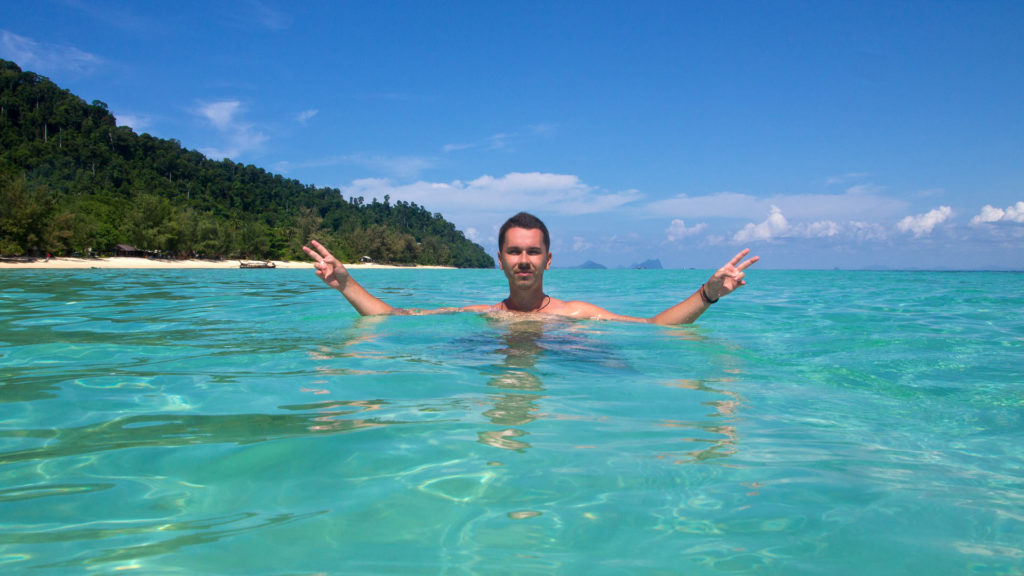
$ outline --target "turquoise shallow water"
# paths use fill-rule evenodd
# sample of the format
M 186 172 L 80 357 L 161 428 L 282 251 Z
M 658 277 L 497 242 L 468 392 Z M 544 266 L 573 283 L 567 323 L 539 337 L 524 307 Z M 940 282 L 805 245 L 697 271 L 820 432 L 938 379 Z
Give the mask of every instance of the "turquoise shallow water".
M 361 319 L 307 270 L 131 271 L 0 271 L 0 572 L 35 574 L 385 574 L 1024 574 L 1024 296 L 1021 273 L 751 271 L 750 285 L 719 303 L 694 326 L 673 328 L 594 322 L 496 320 L 469 314 Z M 589 300 L 618 312 L 648 315 L 691 293 L 708 275 L 701 271 L 553 271 L 546 277 L 551 294 Z M 495 302 L 505 295 L 500 271 L 359 271 L 362 282 L 394 305 L 417 307 Z

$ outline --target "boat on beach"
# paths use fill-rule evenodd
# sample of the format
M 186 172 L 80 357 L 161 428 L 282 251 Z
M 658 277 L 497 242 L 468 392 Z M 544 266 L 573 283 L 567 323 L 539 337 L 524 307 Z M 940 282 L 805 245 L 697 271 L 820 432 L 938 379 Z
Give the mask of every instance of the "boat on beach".
M 240 261 L 240 268 L 276 268 L 276 264 L 272 262 L 268 261 Z

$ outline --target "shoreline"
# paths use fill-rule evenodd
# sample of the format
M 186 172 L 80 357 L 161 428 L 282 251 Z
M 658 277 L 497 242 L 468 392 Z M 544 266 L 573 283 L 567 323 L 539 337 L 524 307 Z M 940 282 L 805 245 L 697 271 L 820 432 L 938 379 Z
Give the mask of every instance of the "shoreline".
M 58 270 L 81 269 L 241 269 L 241 260 L 203 260 L 197 259 L 179 260 L 151 259 L 139 257 L 115 257 L 93 258 L 53 257 L 46 259 L 0 259 L 0 270 L 23 269 L 51 269 Z M 366 263 L 345 263 L 347 269 L 455 269 L 451 267 L 439 266 L 403 266 Z M 313 269 L 313 261 L 272 261 L 276 269 Z

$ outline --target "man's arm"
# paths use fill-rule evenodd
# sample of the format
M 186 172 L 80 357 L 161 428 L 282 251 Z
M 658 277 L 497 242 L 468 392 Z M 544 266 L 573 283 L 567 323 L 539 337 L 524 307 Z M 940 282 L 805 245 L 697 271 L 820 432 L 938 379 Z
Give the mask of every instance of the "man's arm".
M 372 295 L 351 277 L 344 265 L 338 260 L 323 246 L 315 240 L 311 242 L 313 249 L 304 245 L 303 249 L 315 262 L 315 273 L 329 286 L 338 290 L 360 315 L 420 315 L 465 312 L 476 312 L 481 313 L 491 311 L 496 307 L 490 305 L 476 305 L 457 308 L 452 307 L 429 310 L 420 310 L 397 308 L 393 307 Z
M 315 250 L 303 245 L 303 249 L 315 262 L 315 274 L 329 286 L 338 290 L 349 302 L 359 314 L 364 315 L 394 314 L 398 310 L 372 295 L 353 279 L 343 264 L 338 260 L 323 246 L 315 240 L 310 242 Z
M 757 255 L 743 262 L 742 259 L 749 253 L 749 249 L 744 249 L 725 265 L 714 273 L 696 292 L 680 303 L 652 317 L 649 321 L 656 324 L 664 325 L 685 324 L 694 322 L 698 318 L 714 303 L 721 297 L 729 294 L 741 286 L 745 285 L 745 270 L 760 259 Z
M 666 310 L 650 318 L 627 316 L 613 313 L 587 302 L 575 301 L 560 303 L 556 306 L 557 313 L 571 317 L 632 322 L 652 323 L 662 325 L 671 325 L 692 323 L 717 300 L 744 285 L 744 270 L 758 261 L 759 257 L 755 256 L 741 263 L 742 259 L 750 252 L 746 249 L 739 253 L 728 263 L 717 271 L 695 292 L 685 300 Z

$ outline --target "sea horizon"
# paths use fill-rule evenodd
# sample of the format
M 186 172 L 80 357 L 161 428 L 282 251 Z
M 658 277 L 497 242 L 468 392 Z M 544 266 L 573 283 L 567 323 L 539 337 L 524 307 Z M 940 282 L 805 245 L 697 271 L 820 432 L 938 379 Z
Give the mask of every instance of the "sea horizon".
M 222 269 L 236 269 L 241 261 L 260 261 L 273 262 L 278 268 L 299 269 L 307 266 L 312 267 L 313 261 L 295 260 L 225 259 L 181 259 L 165 258 L 157 259 L 115 256 L 91 258 L 57 256 L 47 257 L 0 257 L 0 270 L 37 269 L 50 269 L 61 270 L 91 268 L 103 269 L 103 264 L 127 262 L 134 262 L 136 266 L 126 265 L 108 266 L 112 269 L 174 269 L 189 268 L 188 263 L 196 264 L 195 268 Z M 1024 272 L 1024 267 L 996 267 L 976 268 L 954 267 L 906 267 L 882 265 L 855 267 L 784 267 L 774 266 L 762 259 L 749 272 L 754 275 L 758 271 L 806 271 L 810 272 L 833 271 L 868 272 Z M 647 268 L 630 265 L 591 267 L 580 265 L 552 265 L 551 270 L 664 270 L 687 271 L 713 271 L 715 268 L 691 267 L 671 267 Z M 462 268 L 426 265 L 351 262 L 344 265 L 354 270 L 375 269 L 399 269 L 488 270 L 497 268 Z

